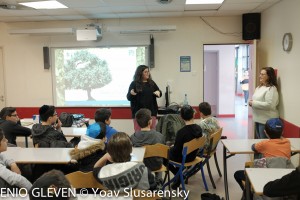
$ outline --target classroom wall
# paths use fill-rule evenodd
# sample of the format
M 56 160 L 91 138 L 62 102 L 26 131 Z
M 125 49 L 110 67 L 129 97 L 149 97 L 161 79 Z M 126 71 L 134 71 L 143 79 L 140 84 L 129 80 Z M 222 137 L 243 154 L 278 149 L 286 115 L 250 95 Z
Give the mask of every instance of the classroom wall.
M 299 101 L 300 97 L 300 93 L 298 89 L 300 69 L 299 65 L 300 45 L 300 28 L 299 21 L 300 15 L 299 11 L 300 5 L 300 0 L 291 0 L 287 1 L 281 1 L 269 9 L 262 13 L 262 25 L 261 40 L 258 45 L 258 54 L 260 67 L 271 66 L 278 69 L 278 75 L 280 95 L 280 102 L 279 106 L 280 110 L 280 116 L 287 121 L 299 127 L 300 125 L 300 106 Z M 293 46 L 290 52 L 283 51 L 282 44 L 282 39 L 284 34 L 289 32 L 292 33 L 293 39 Z
M 104 29 L 102 41 L 96 42 L 76 42 L 76 35 L 47 36 L 9 35 L 7 30 L 14 29 L 22 29 L 58 27 L 82 27 L 92 21 L 73 21 L 39 22 L 5 23 L 0 23 L 0 45 L 3 49 L 4 53 L 4 69 L 5 73 L 6 101 L 6 106 L 25 107 L 38 107 L 44 104 L 53 104 L 52 83 L 52 71 L 43 69 L 43 55 L 42 46 L 57 47 L 82 46 L 101 46 L 120 45 L 149 44 L 149 34 L 121 35 L 110 32 L 106 32 L 106 27 L 112 26 L 163 25 L 176 25 L 177 31 L 166 33 L 154 33 L 155 45 L 155 68 L 151 70 L 152 76 L 164 93 L 164 91 L 168 80 L 171 86 L 171 101 L 181 103 L 186 92 L 190 104 L 196 106 L 203 100 L 203 44 L 242 43 L 241 36 L 218 33 L 202 21 L 201 17 L 186 17 L 184 18 L 155 18 L 133 19 L 114 19 L 100 20 L 96 23 L 101 23 Z M 206 17 L 205 19 L 214 27 L 226 33 L 232 33 L 241 32 L 242 28 L 241 16 L 233 17 Z M 192 72 L 180 72 L 179 63 L 179 56 L 191 56 Z M 165 102 L 164 98 L 161 98 L 158 103 L 162 106 Z

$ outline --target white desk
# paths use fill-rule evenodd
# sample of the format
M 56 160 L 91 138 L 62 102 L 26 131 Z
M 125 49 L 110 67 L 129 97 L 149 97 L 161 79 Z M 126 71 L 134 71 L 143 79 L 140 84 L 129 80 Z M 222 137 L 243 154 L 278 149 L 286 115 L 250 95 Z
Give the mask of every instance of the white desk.
M 254 152 L 251 148 L 254 143 L 257 143 L 267 139 L 233 139 L 235 140 L 229 139 L 225 139 L 220 141 L 223 143 L 223 170 L 224 178 L 225 196 L 225 200 L 229 200 L 228 182 L 227 179 L 227 159 L 235 155 L 236 154 L 254 154 Z M 291 152 L 294 153 L 299 153 L 300 151 L 300 138 L 288 138 L 291 142 Z
M 69 153 L 72 148 L 30 148 L 12 147 L 8 147 L 6 152 L 1 153 L 10 158 L 14 159 L 17 163 L 43 164 L 68 164 L 71 159 Z M 131 161 L 143 162 L 144 157 L 145 149 L 144 147 L 134 147 L 132 152 L 131 155 Z
M 292 148 L 292 151 L 296 153 L 300 153 L 300 138 L 287 138 L 290 140 Z
M 86 132 L 87 128 L 85 127 L 61 127 L 61 131 L 62 130 L 64 135 L 66 136 L 64 137 L 81 137 L 81 136 L 86 134 Z
M 10 158 L 14 159 L 17 163 L 21 163 L 40 164 L 68 164 L 71 159 L 69 153 L 69 151 L 73 148 L 25 148 L 15 147 L 11 147 L 7 149 L 7 151 L 1 153 L 3 154 Z
M 145 151 L 145 147 L 133 147 L 131 155 L 131 161 L 143 162 Z
M 250 194 L 250 183 L 256 195 L 263 195 L 263 189 L 266 183 L 267 183 L 274 180 L 279 179 L 285 175 L 288 174 L 294 170 L 296 169 L 288 169 L 270 168 L 246 168 L 246 192 L 247 194 Z M 249 198 L 249 195 L 248 196 L 247 198 Z

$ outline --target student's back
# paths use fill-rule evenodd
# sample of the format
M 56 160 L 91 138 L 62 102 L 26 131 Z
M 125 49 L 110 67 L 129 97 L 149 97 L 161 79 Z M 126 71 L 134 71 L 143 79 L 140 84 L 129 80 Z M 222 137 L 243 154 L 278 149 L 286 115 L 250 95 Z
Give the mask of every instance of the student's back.
M 282 138 L 283 125 L 282 121 L 278 118 L 271 118 L 266 122 L 265 127 L 265 133 L 269 139 L 260 142 L 252 145 L 252 150 L 256 152 L 261 153 L 265 158 L 272 157 L 283 157 L 289 159 L 290 159 L 291 155 L 291 145 L 289 140 L 285 138 Z
M 134 147 L 141 147 L 147 145 L 151 145 L 159 143 L 163 144 L 163 138 L 162 134 L 154 130 L 144 131 L 141 130 L 131 135 L 131 140 Z M 163 162 L 163 160 L 162 158 L 154 157 L 152 158 L 145 158 L 144 161 L 145 165 L 152 171 L 159 170 Z
M 130 139 L 127 134 L 122 132 L 117 132 L 119 133 L 114 134 L 111 139 L 108 143 L 107 148 L 107 153 L 95 164 L 94 169 L 94 175 L 97 180 L 110 190 L 117 191 L 123 191 L 127 188 L 138 189 L 146 190 L 149 189 L 152 183 L 149 182 L 151 176 L 154 179 L 153 175 L 148 173 L 147 167 L 142 163 L 130 161 L 131 157 L 130 153 L 132 152 L 132 145 Z M 112 164 L 107 164 L 108 161 Z
M 131 141 L 134 147 L 139 147 L 147 145 L 151 145 L 159 143 L 163 144 L 164 143 L 162 134 L 154 130 L 151 130 L 152 122 L 151 111 L 148 109 L 142 108 L 136 112 L 135 119 L 142 131 L 138 131 L 131 136 Z M 163 162 L 163 158 L 154 157 L 150 157 L 152 158 L 148 158 L 144 159 L 144 162 L 147 167 L 152 171 L 154 171 L 160 169 Z

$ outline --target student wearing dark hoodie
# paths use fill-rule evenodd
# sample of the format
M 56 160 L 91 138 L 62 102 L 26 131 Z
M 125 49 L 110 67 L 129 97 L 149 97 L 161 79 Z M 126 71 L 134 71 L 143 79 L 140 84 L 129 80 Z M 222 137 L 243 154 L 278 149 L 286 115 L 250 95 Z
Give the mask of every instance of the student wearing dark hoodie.
M 21 126 L 20 121 L 20 120 L 16 111 L 16 108 L 12 107 L 5 107 L 1 110 L 0 115 L 0 126 L 3 130 L 6 138 L 10 144 L 17 145 L 16 141 L 16 137 L 19 136 L 30 136 L 31 134 L 31 129 Z
M 71 148 L 75 146 L 72 143 L 67 141 L 61 129 L 61 125 L 62 125 L 57 115 L 57 113 L 54 106 L 47 105 L 43 105 L 39 110 L 40 120 L 41 118 L 42 123 L 36 124 L 33 125 L 32 130 L 32 137 L 34 146 L 38 145 L 38 147 L 69 147 Z
M 184 143 L 188 142 L 196 138 L 202 137 L 202 131 L 201 127 L 194 122 L 194 115 L 195 113 L 193 108 L 189 105 L 185 105 L 180 109 L 180 114 L 182 118 L 185 122 L 185 126 L 178 131 L 176 135 L 175 142 L 173 147 L 171 147 L 169 155 L 170 156 L 170 160 L 175 161 L 181 163 L 182 159 L 182 155 L 183 147 Z M 196 158 L 198 150 L 195 150 L 186 156 L 186 162 L 190 162 L 194 160 Z M 170 170 L 175 176 L 178 171 L 178 168 L 170 164 L 169 167 Z M 178 179 L 172 184 L 172 188 L 175 189 L 180 186 L 180 179 Z
M 38 124 L 34 124 L 32 128 L 32 137 L 34 146 L 41 148 L 73 148 L 75 145 L 75 143 L 69 142 L 66 139 L 61 129 L 61 123 L 58 117 L 54 106 L 48 105 L 43 105 L 39 110 L 40 118 L 42 122 Z M 70 173 L 74 171 L 78 170 L 78 166 L 71 163 L 67 165 L 61 164 L 35 164 L 33 171 L 33 180 L 39 177 L 44 173 L 50 170 L 54 169 L 58 169 L 62 171 L 66 174 Z M 74 142 L 79 140 L 72 139 Z

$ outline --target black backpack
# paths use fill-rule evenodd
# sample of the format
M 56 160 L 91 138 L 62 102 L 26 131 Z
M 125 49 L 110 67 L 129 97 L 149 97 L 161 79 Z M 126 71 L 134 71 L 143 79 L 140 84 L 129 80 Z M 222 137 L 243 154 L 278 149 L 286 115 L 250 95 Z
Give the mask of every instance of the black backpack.
M 215 194 L 208 193 L 204 193 L 202 194 L 201 195 L 201 200 L 221 200 L 224 199 L 219 196 Z
M 62 126 L 63 127 L 71 127 L 73 124 L 74 119 L 72 114 L 64 112 L 62 112 L 59 117 L 60 122 L 61 120 Z

